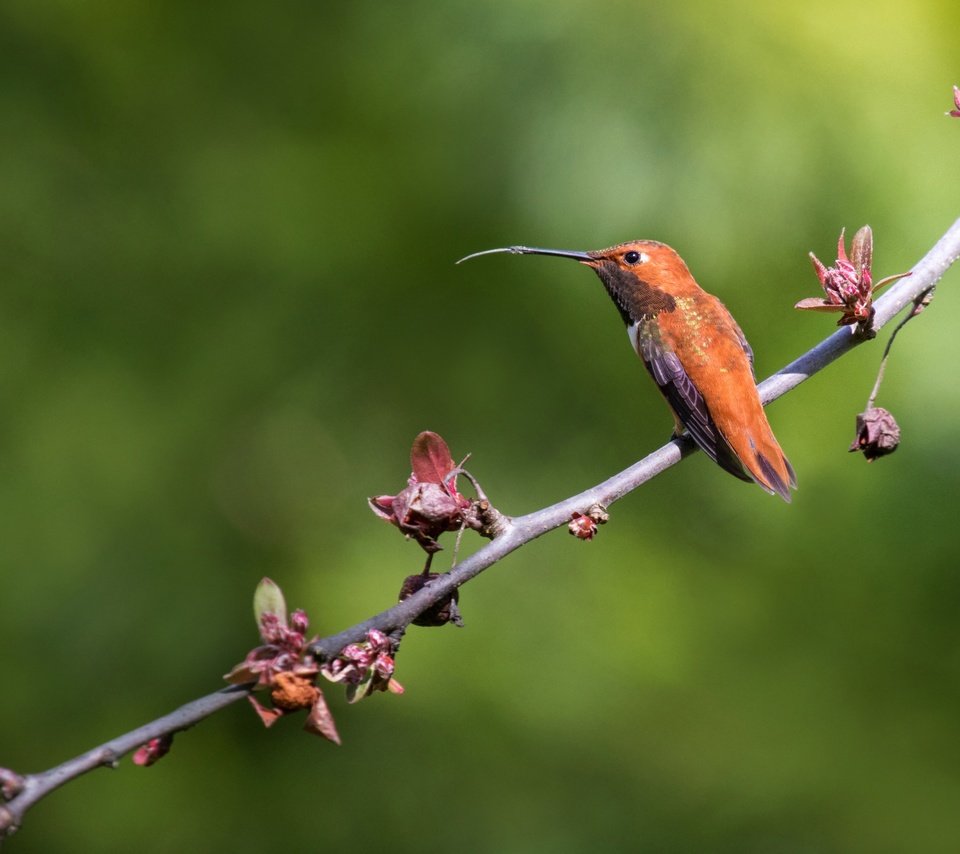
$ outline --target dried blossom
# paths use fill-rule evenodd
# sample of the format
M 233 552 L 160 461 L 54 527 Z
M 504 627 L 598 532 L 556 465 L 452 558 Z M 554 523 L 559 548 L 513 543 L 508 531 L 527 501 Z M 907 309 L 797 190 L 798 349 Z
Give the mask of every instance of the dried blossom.
M 404 693 L 404 689 L 393 677 L 395 666 L 393 655 L 394 645 L 390 638 L 381 631 L 374 629 L 367 632 L 367 641 L 347 645 L 335 659 L 323 665 L 320 671 L 324 677 L 333 682 L 346 684 L 347 701 L 351 703 L 357 702 L 375 691 L 388 691 L 398 694 Z
M 303 709 L 310 709 L 305 728 L 339 745 L 340 739 L 322 693 L 315 683 L 320 669 L 308 648 L 315 638 L 307 640 L 308 618 L 303 610 L 295 610 L 288 618 L 285 600 L 279 587 L 270 578 L 264 578 L 259 584 L 254 597 L 254 611 L 262 643 L 250 651 L 242 662 L 234 667 L 224 678 L 234 684 L 254 684 L 258 688 L 268 688 L 271 693 L 272 707 L 263 706 L 252 694 L 248 699 L 265 726 L 270 726 L 282 716 Z
M 452 592 L 444 597 L 421 613 L 412 621 L 414 625 L 432 627 L 441 626 L 451 622 L 458 627 L 463 625 L 458 606 L 459 598 L 459 590 L 455 588 Z M 399 595 L 399 601 L 403 601 L 440 576 L 438 573 L 425 572 L 409 576 L 404 580 Z
M 858 414 L 856 422 L 856 438 L 849 448 L 851 452 L 861 451 L 868 462 L 894 452 L 898 447 L 900 440 L 900 428 L 892 414 L 884 408 L 870 406 L 865 412 Z
M 843 312 L 836 325 L 846 325 L 858 323 L 865 332 L 872 332 L 871 324 L 874 315 L 873 296 L 878 289 L 911 273 L 902 273 L 887 277 L 873 285 L 872 276 L 873 236 L 869 226 L 864 226 L 857 232 L 852 241 L 850 257 L 847 256 L 843 229 L 838 240 L 837 259 L 834 267 L 826 267 L 811 251 L 810 258 L 827 299 L 807 298 L 797 303 L 795 308 L 827 312 Z
M 406 535 L 415 539 L 427 553 L 431 554 L 441 549 L 436 538 L 444 532 L 458 530 L 465 524 L 472 524 L 471 501 L 457 491 L 456 481 L 463 468 L 455 464 L 445 441 L 436 433 L 424 431 L 415 438 L 411 452 L 412 473 L 405 488 L 395 495 L 384 495 L 369 498 L 369 505 L 375 514 L 395 525 Z

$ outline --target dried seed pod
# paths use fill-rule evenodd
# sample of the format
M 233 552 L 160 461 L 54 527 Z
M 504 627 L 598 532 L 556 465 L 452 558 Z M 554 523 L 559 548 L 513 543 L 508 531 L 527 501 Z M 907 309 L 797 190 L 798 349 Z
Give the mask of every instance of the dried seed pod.
M 459 590 L 455 588 L 450 594 L 433 605 L 413 620 L 413 624 L 421 626 L 441 626 L 452 621 L 456 626 L 461 626 L 462 622 L 458 608 Z M 439 573 L 421 573 L 405 577 L 399 596 L 399 601 L 403 601 L 421 589 L 431 581 L 439 577 Z

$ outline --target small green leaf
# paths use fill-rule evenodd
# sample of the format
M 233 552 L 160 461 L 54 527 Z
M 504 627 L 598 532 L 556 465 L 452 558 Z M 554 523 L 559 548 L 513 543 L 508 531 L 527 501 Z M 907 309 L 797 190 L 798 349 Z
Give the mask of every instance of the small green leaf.
M 261 625 L 262 616 L 266 613 L 271 613 L 275 615 L 283 626 L 287 626 L 287 610 L 284 596 L 279 586 L 270 579 L 265 577 L 261 580 L 256 589 L 253 602 L 255 619 L 259 629 Z
M 374 669 L 371 666 L 366 672 L 360 682 L 347 684 L 346 693 L 347 702 L 351 704 L 358 702 L 366 697 L 371 693 L 373 686 Z

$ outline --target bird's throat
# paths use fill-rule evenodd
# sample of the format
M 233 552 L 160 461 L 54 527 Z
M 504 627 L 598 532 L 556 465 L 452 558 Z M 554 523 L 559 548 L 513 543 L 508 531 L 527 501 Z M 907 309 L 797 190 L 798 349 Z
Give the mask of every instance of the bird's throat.
M 605 261 L 593 267 L 621 315 L 624 322 L 628 327 L 646 318 L 652 318 L 663 312 L 671 312 L 675 310 L 676 304 L 674 297 L 639 277 L 636 273 L 624 270 L 613 261 Z

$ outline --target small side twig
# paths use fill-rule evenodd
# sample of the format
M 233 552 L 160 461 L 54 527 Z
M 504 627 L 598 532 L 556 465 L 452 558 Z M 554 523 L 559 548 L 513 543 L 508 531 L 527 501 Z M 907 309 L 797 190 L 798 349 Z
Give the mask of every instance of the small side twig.
M 873 408 L 881 384 L 883 380 L 888 359 L 894 341 L 901 329 L 911 320 L 920 314 L 931 302 L 936 289 L 936 285 L 932 285 L 916 297 L 913 310 L 903 317 L 891 334 L 884 349 L 875 383 L 868 399 L 866 407 L 868 411 Z

